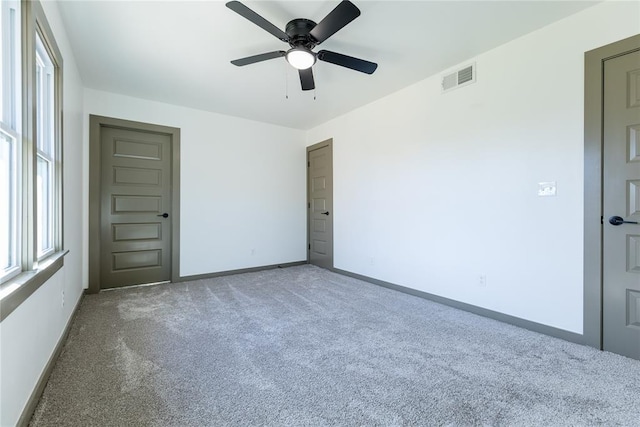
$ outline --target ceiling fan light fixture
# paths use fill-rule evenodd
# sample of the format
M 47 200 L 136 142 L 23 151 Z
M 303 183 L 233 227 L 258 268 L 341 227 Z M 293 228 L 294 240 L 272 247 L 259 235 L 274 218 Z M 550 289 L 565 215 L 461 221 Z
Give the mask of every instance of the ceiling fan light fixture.
M 316 60 L 316 55 L 308 49 L 303 47 L 295 47 L 286 52 L 286 60 L 295 68 L 300 70 L 304 70 L 309 68 L 315 64 Z

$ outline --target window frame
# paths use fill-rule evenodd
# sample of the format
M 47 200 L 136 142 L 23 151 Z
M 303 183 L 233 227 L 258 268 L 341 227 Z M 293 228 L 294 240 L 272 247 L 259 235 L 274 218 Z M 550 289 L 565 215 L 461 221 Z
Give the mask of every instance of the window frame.
M 18 90 L 21 94 L 21 132 L 18 144 L 20 186 L 18 190 L 18 208 L 20 212 L 17 219 L 21 226 L 18 237 L 19 245 L 19 270 L 11 276 L 5 276 L 0 279 L 0 322 L 4 319 L 62 267 L 64 256 L 68 251 L 64 250 L 63 239 L 63 112 L 63 59 L 41 5 L 37 0 L 19 0 L 21 33 L 20 38 L 21 62 L 21 86 Z M 53 169 L 51 191 L 52 203 L 52 245 L 50 249 L 38 255 L 37 214 L 37 160 L 41 151 L 39 151 L 36 79 L 36 41 L 39 36 L 40 40 L 53 64 L 53 113 L 52 150 L 48 153 Z
M 35 186 L 33 190 L 36 195 L 35 215 L 36 223 L 36 253 L 35 257 L 36 261 L 41 261 L 62 248 L 61 241 L 62 236 L 59 232 L 62 226 L 60 221 L 61 211 L 58 201 L 61 197 L 61 184 L 62 178 L 60 174 L 61 166 L 61 135 L 59 131 L 62 126 L 60 112 L 62 107 L 60 103 L 62 93 L 58 89 L 63 84 L 59 76 L 62 72 L 60 52 L 46 40 L 46 31 L 41 28 L 40 22 L 36 21 L 36 28 L 34 56 L 34 68 L 35 76 L 34 81 L 35 133 L 36 137 L 34 143 L 35 163 Z M 38 159 L 43 159 L 51 168 L 47 190 L 48 227 L 47 234 L 51 244 L 41 251 L 39 248 L 42 236 L 38 235 L 38 220 L 41 207 L 37 203 L 38 187 L 37 183 L 38 169 Z M 39 49 L 38 44 L 38 38 L 44 51 L 51 63 L 51 71 L 46 75 L 51 75 L 52 81 L 43 88 L 41 92 L 37 90 L 40 79 L 37 74 Z M 46 104 L 45 109 L 50 102 L 53 109 L 52 114 L 39 115 L 40 103 Z M 48 94 L 50 88 L 49 84 L 54 86 Z M 47 76 L 41 76 L 43 81 Z M 41 139 L 45 140 L 43 145 Z M 46 72 L 47 67 L 43 66 Z
M 23 115 L 22 108 L 23 103 L 21 91 L 24 65 L 22 47 L 22 14 L 23 6 L 20 0 L 7 0 L 0 3 L 2 24 L 0 28 L 8 33 L 3 35 L 0 64 L 3 68 L 3 73 L 9 70 L 9 79 L 4 74 L 1 82 L 2 104 L 0 122 L 0 130 L 8 139 L 12 140 L 12 166 L 15 170 L 10 175 L 11 182 L 8 186 L 8 190 L 12 195 L 7 214 L 9 221 L 12 225 L 12 230 L 8 231 L 9 243 L 7 247 L 13 261 L 10 265 L 1 269 L 0 283 L 12 279 L 23 271 L 22 260 L 22 206 L 21 202 L 23 172 L 22 167 L 22 136 L 24 124 L 22 120 Z M 4 37 L 9 37 L 8 43 Z

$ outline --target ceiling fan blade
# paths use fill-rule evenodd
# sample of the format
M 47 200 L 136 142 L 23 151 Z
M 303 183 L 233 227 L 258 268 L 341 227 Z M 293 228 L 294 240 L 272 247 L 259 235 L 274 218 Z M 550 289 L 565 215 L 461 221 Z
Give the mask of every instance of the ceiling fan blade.
M 320 22 L 310 31 L 310 35 L 320 44 L 345 26 L 360 15 L 360 11 L 354 4 L 347 0 L 344 0 L 335 8 Z
M 303 70 L 299 70 L 300 79 L 303 92 L 304 91 L 306 91 L 315 89 L 314 77 L 313 76 L 312 68 L 310 66 L 310 68 Z
M 368 74 L 372 74 L 376 70 L 378 65 L 375 63 L 357 58 L 334 52 L 322 50 L 317 53 L 317 59 L 337 65 L 348 68 Z
M 231 1 L 225 4 L 229 8 L 261 28 L 270 33 L 282 41 L 288 42 L 289 38 L 286 33 L 246 6 L 238 1 Z
M 284 51 L 272 51 L 274 52 L 265 53 L 247 57 L 231 61 L 232 64 L 238 66 L 243 66 L 248 65 L 259 62 L 284 56 L 286 52 Z

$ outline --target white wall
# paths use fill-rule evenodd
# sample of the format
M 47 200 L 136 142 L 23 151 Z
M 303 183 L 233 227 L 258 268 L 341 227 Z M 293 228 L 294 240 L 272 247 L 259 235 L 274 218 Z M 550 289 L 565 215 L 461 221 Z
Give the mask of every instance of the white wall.
M 640 11 L 637 2 L 609 2 L 594 7 L 469 60 L 477 62 L 477 83 L 441 95 L 440 76 L 435 76 L 309 131 L 308 145 L 333 137 L 334 144 L 335 267 L 577 333 L 583 333 L 583 136 L 584 52 L 640 32 Z M 557 197 L 537 197 L 538 182 L 557 181 Z M 479 286 L 479 275 L 487 275 L 486 287 Z
M 306 231 L 305 132 L 202 111 L 87 89 L 85 93 L 85 146 L 88 146 L 88 115 L 93 114 L 181 128 L 181 211 L 180 276 L 187 276 L 306 260 Z
M 0 323 L 0 426 L 13 426 L 20 416 L 38 380 L 54 350 L 83 291 L 82 272 L 82 254 L 84 250 L 82 230 L 78 225 L 82 223 L 82 212 L 85 199 L 82 192 L 83 129 L 82 124 L 82 84 L 55 2 L 41 2 L 64 61 L 64 107 L 64 139 L 63 143 L 64 157 L 64 204 L 63 208 L 64 222 L 64 247 L 70 251 L 64 260 L 64 267 L 60 270 L 14 311 Z

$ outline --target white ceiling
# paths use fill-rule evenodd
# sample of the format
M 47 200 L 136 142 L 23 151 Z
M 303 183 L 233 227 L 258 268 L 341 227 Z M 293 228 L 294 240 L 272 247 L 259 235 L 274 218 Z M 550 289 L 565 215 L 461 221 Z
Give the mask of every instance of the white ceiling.
M 316 91 L 301 92 L 298 74 L 281 58 L 241 67 L 230 64 L 230 60 L 276 50 L 286 50 L 287 45 L 226 7 L 224 1 L 80 1 L 60 0 L 60 9 L 83 81 L 86 87 L 301 129 L 308 129 L 419 81 L 511 40 L 598 3 L 593 1 L 382 1 L 353 0 L 363 14 L 318 47 L 376 62 L 380 65 L 372 76 L 319 61 L 314 67 Z M 289 19 L 304 17 L 318 22 L 338 4 L 337 0 L 320 1 L 242 1 L 246 5 L 283 30 Z

